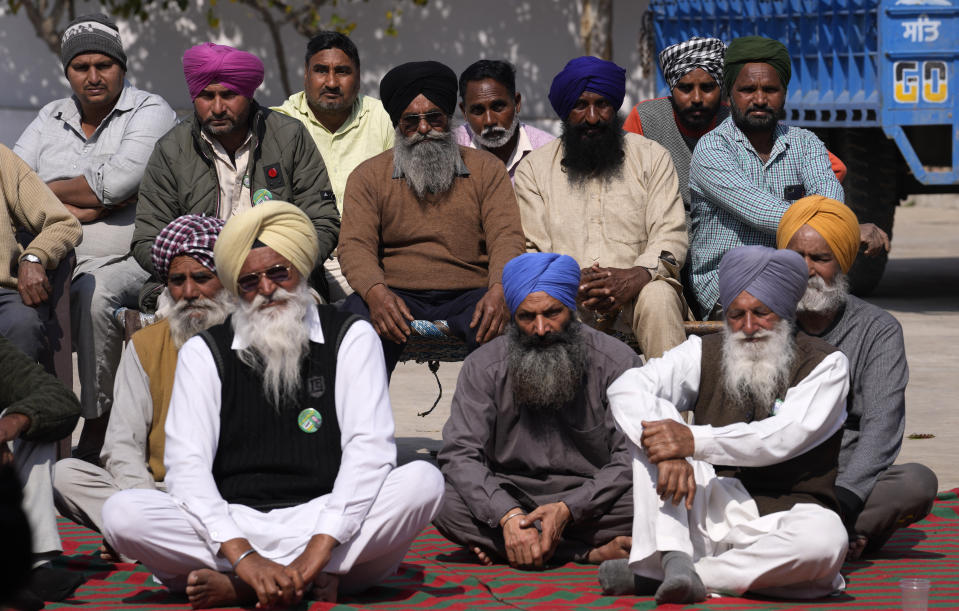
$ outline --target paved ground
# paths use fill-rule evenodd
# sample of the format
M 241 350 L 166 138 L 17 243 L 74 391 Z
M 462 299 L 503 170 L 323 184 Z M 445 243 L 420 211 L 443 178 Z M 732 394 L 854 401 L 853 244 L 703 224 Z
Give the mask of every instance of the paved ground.
M 903 326 L 911 377 L 907 393 L 907 416 L 906 433 L 932 433 L 935 438 L 904 441 L 898 462 L 919 461 L 931 467 L 938 474 L 941 490 L 959 487 L 959 473 L 955 467 L 959 462 L 959 196 L 924 196 L 912 198 L 913 204 L 902 207 L 897 212 L 893 248 L 884 278 L 870 300 L 893 313 Z M 425 365 L 405 364 L 398 367 L 392 379 L 391 390 L 401 462 L 428 455 L 428 450 L 438 449 L 443 425 L 446 421 L 459 367 L 458 363 L 443 363 L 438 374 L 443 386 L 443 396 L 434 412 L 425 418 L 415 415 L 431 406 L 437 395 L 437 384 Z

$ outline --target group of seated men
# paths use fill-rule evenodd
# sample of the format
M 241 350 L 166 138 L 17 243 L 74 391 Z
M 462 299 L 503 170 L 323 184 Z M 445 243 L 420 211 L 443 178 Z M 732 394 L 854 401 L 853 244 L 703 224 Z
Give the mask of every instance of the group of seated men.
M 903 435 L 907 369 L 900 325 L 887 313 L 849 295 L 845 275 L 856 256 L 888 248 L 887 236 L 842 205 L 841 167 L 811 132 L 781 123 L 791 61 L 783 44 L 766 38 L 694 39 L 665 49 L 659 59 L 673 95 L 639 104 L 624 123 L 617 115 L 625 97 L 625 70 L 592 56 L 571 60 L 553 80 L 548 98 L 563 127 L 558 139 L 521 122 L 514 70 L 506 61 L 480 60 L 460 75 L 435 60 L 401 64 L 382 77 L 379 101 L 359 94 L 360 61 L 356 46 L 343 34 L 322 33 L 307 44 L 303 90 L 272 110 L 253 100 L 265 68 L 253 54 L 211 42 L 191 47 L 182 60 L 194 112 L 178 124 L 163 99 L 129 85 L 118 28 L 104 15 L 86 15 L 64 31 L 61 58 L 74 95 L 47 105 L 11 151 L 0 147 L 5 223 L 0 269 L 0 344 L 29 362 L 43 350 L 51 289 L 47 275 L 76 247 L 71 302 L 81 385 L 81 402 L 37 398 L 44 385 L 3 382 L 0 447 L 20 471 L 35 566 L 19 605 L 64 598 L 80 581 L 48 565 L 61 548 L 53 509 L 103 534 L 103 558 L 139 561 L 198 608 L 244 602 L 282 604 L 362 590 L 392 573 L 427 522 L 486 562 L 533 568 L 566 561 L 601 563 L 600 582 L 608 593 L 654 593 L 660 602 L 693 602 L 715 592 L 817 597 L 842 588 L 842 559 L 877 550 L 896 529 L 926 515 L 936 491 L 935 475 L 922 465 L 893 466 Z M 471 352 L 459 377 L 437 469 L 422 461 L 397 467 L 388 381 L 417 319 L 442 320 Z M 121 306 L 155 309 L 162 322 L 137 332 L 125 349 L 114 311 Z M 82 415 L 86 421 L 75 458 L 56 462 L 52 443 Z M 682 322 L 695 316 L 725 319 L 724 334 L 686 340 Z M 647 363 L 603 331 L 633 334 Z M 458 93 L 466 125 L 452 128 Z M 34 235 L 21 247 L 12 227 Z

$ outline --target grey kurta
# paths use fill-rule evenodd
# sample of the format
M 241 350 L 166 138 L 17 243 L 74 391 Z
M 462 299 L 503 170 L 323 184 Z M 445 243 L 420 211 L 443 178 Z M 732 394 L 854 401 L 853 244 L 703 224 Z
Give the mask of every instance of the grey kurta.
M 640 366 L 640 359 L 625 343 L 583 325 L 582 332 L 589 351 L 589 368 L 585 384 L 573 407 L 556 415 L 557 428 L 536 422 L 540 415 L 519 409 L 513 402 L 511 377 L 507 369 L 507 338 L 501 337 L 483 346 L 467 358 L 459 376 L 449 418 L 443 430 L 444 445 L 438 457 L 440 467 L 447 481 L 463 500 L 476 520 L 495 528 L 508 509 L 526 505 L 502 488 L 501 484 L 514 485 L 538 504 L 562 500 L 569 507 L 574 524 L 598 519 L 631 489 L 631 463 L 624 436 L 616 428 L 608 407 L 606 388 L 628 368 Z

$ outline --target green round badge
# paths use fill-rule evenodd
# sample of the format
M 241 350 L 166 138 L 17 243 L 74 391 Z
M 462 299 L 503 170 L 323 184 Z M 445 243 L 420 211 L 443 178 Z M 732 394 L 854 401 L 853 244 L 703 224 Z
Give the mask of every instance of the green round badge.
M 299 413 L 297 419 L 299 428 L 306 433 L 311 434 L 317 432 L 322 424 L 322 416 L 318 411 L 312 408 L 306 408 Z

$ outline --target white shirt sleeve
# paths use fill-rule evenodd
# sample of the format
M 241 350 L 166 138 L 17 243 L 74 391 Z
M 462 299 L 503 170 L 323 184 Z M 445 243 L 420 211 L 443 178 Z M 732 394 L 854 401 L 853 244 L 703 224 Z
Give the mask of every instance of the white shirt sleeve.
M 381 342 L 371 325 L 365 321 L 356 321 L 342 339 L 337 355 L 335 390 L 335 407 L 341 434 L 341 464 L 327 503 L 318 515 L 314 534 L 328 534 L 341 543 L 349 541 L 358 531 L 387 476 L 396 464 L 396 449 L 394 437 L 394 424 Z
M 129 342 L 124 350 L 115 379 L 113 404 L 101 454 L 101 459 L 106 470 L 113 476 L 115 484 L 121 489 L 140 488 L 155 489 L 154 478 L 147 466 L 148 455 L 147 446 L 153 415 L 153 403 L 149 385 L 149 379 L 140 362 L 133 342 Z
M 849 384 L 847 359 L 840 351 L 828 355 L 801 381 L 789 389 L 773 415 L 758 421 L 736 423 L 721 427 L 702 425 L 690 426 L 695 442 L 694 458 L 714 464 L 737 466 L 763 466 L 779 463 L 799 455 L 827 440 L 843 425 L 846 415 L 845 407 Z
M 642 421 L 653 421 L 667 419 L 682 421 L 679 412 L 692 409 L 698 396 L 701 362 L 701 337 L 692 336 L 683 343 L 668 351 L 660 358 L 651 359 L 644 366 L 627 370 L 611 384 L 607 391 L 611 410 L 618 426 L 633 443 L 641 447 Z
M 169 493 L 188 511 L 199 519 L 207 530 L 205 538 L 215 543 L 221 543 L 232 539 L 245 537 L 230 515 L 228 503 L 220 495 L 212 473 L 213 462 L 218 445 L 221 401 L 221 382 L 212 354 L 202 338 L 194 337 L 186 342 L 179 351 L 175 377 L 165 428 L 166 438 L 164 460 L 167 471 L 166 481 Z

